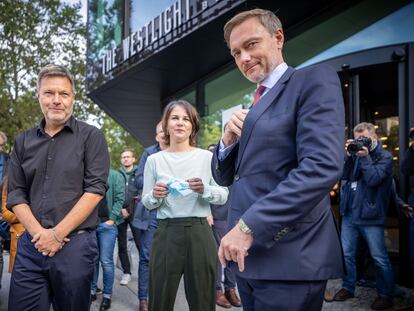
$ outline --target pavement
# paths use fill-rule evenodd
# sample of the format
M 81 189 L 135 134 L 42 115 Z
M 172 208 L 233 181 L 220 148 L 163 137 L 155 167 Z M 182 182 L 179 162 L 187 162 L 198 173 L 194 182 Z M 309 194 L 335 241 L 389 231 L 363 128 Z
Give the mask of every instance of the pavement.
M 117 267 L 116 272 L 113 293 L 111 310 L 117 311 L 138 310 L 137 287 L 138 251 L 130 240 L 129 245 L 131 255 L 132 271 L 132 280 L 126 287 L 119 284 L 123 272 Z M 376 292 L 374 288 L 366 287 L 357 287 L 355 297 L 344 302 L 324 302 L 322 311 L 362 311 L 371 310 L 370 307 L 376 296 Z M 4 269 L 2 281 L 2 287 L 0 290 L 0 311 L 7 311 L 8 292 L 10 280 L 10 275 L 7 271 L 9 256 L 8 252 L 4 251 Z M 399 287 L 404 293 L 404 298 L 394 298 L 394 307 L 387 310 L 398 310 L 414 304 L 414 289 Z M 185 297 L 183 281 L 181 281 L 175 302 L 174 311 L 189 311 Z M 341 288 L 341 279 L 328 281 L 327 291 L 334 293 Z M 90 311 L 98 311 L 102 296 L 98 295 L 97 301 L 93 302 Z M 241 311 L 244 309 L 235 307 L 228 309 L 222 308 L 217 306 L 215 311 L 222 311 L 226 310 L 233 311 Z M 102 288 L 101 277 L 98 281 L 98 286 Z M 410 310 L 414 311 L 414 307 Z

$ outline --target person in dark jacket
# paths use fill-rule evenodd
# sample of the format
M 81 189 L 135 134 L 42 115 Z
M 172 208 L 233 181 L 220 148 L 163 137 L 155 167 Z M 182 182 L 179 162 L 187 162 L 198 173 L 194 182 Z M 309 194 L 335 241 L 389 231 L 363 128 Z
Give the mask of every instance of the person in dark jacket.
M 148 289 L 149 267 L 149 263 L 153 236 L 158 226 L 158 221 L 156 217 L 157 212 L 156 209 L 149 211 L 151 210 L 146 209 L 140 200 L 139 200 L 137 204 L 132 225 L 140 230 L 139 270 L 138 271 L 138 289 L 139 311 L 148 311 Z M 160 121 L 156 127 L 156 134 L 155 138 L 157 143 L 145 149 L 140 159 L 135 175 L 135 186 L 138 190 L 139 196 L 142 192 L 143 186 L 143 177 L 145 165 L 148 157 L 153 154 L 163 150 L 168 147 L 165 143 L 165 138 L 161 123 Z
M 223 268 L 218 258 L 217 259 L 216 282 L 216 305 L 226 308 L 237 307 L 241 307 L 241 302 L 236 291 L 236 276 L 229 266 Z M 211 211 L 211 215 L 207 218 L 208 222 L 212 229 L 214 237 L 218 247 L 220 246 L 220 242 L 223 236 L 228 232 L 227 227 L 228 212 L 230 205 L 230 199 L 223 205 L 216 205 L 212 204 L 210 205 Z M 207 148 L 210 152 L 214 152 L 216 145 L 212 144 Z M 224 286 L 224 292 L 222 291 Z
M 136 198 L 138 194 L 138 190 L 135 185 L 135 176 L 137 167 L 135 166 L 136 160 L 135 150 L 128 148 L 126 148 L 121 151 L 121 167 L 119 170 L 124 179 L 125 193 L 125 198 L 123 206 L 121 210 L 123 219 L 118 225 L 118 254 L 120 259 L 123 272 L 123 275 L 119 284 L 126 286 L 131 279 L 131 265 L 127 245 L 127 229 L 129 224 L 135 244 L 138 250 L 140 249 L 139 242 L 139 230 L 134 227 L 130 224 L 130 221 L 133 216 L 136 202 Z
M 344 253 L 346 272 L 343 278 L 343 288 L 335 294 L 334 300 L 343 301 L 353 297 L 356 283 L 356 255 L 358 239 L 360 235 L 367 243 L 376 267 L 377 280 L 376 284 L 378 296 L 370 307 L 375 310 L 381 310 L 391 307 L 394 288 L 393 272 L 385 244 L 384 233 L 384 226 L 386 222 L 387 210 L 390 201 L 392 185 L 393 169 L 392 155 L 381 147 L 381 143 L 377 138 L 373 124 L 364 122 L 357 125 L 354 129 L 355 141 L 349 139 L 346 144 L 347 153 L 344 166 L 340 206 L 340 211 L 342 218 L 342 224 L 341 239 Z M 364 138 L 369 138 L 371 142 L 367 140 L 351 154 L 352 150 L 349 146 L 356 141 L 360 141 Z
M 402 160 L 401 166 L 401 170 L 404 175 L 409 176 L 414 176 L 414 128 L 410 128 L 410 138 L 412 141 L 411 145 L 406 151 Z M 411 185 L 411 189 L 410 194 L 408 200 L 408 205 L 403 205 L 402 211 L 405 216 L 412 219 L 413 213 L 414 203 L 414 185 Z M 413 277 L 414 280 L 414 221 L 412 220 L 411 221 L 409 233 L 410 247 L 410 261 L 412 269 Z

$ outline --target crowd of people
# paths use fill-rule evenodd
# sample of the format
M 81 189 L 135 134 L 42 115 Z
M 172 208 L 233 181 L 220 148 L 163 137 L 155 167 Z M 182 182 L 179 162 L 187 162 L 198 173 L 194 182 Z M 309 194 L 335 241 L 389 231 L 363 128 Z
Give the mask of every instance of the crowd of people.
M 373 124 L 364 122 L 353 128 L 354 138 L 344 141 L 344 108 L 340 83 L 336 72 L 323 65 L 296 70 L 286 64 L 283 57 L 284 34 L 280 20 L 270 11 L 255 9 L 237 14 L 224 26 L 224 37 L 237 66 L 246 78 L 258 86 L 251 108 L 235 111 L 225 126 L 220 141 L 204 150 L 197 147 L 196 140 L 201 124 L 195 107 L 185 100 L 172 100 L 164 109 L 161 121 L 156 127 L 156 144 L 145 149 L 138 163 L 134 149 L 125 148 L 120 155 L 120 170 L 112 170 L 105 138 L 100 130 L 72 116 L 75 94 L 75 85 L 71 73 L 60 65 L 43 66 L 38 76 L 36 92 L 44 118 L 39 125 L 16 136 L 11 156 L 0 152 L 2 187 L 2 217 L 10 226 L 10 266 L 11 277 L 8 310 L 58 310 L 89 310 L 91 302 L 102 292 L 101 310 L 111 309 L 115 269 L 114 257 L 116 241 L 123 274 L 119 284 L 127 286 L 131 279 L 131 265 L 127 244 L 128 226 L 139 253 L 138 290 L 138 311 L 173 311 L 180 279 L 184 279 L 185 293 L 190 311 L 213 311 L 216 305 L 226 308 L 242 306 L 244 311 L 305 310 L 321 310 L 328 279 L 343 278 L 343 288 L 333 296 L 333 300 L 343 301 L 353 297 L 357 280 L 356 255 L 359 238 L 365 240 L 377 272 L 376 284 L 378 296 L 370 307 L 376 311 L 392 307 L 396 288 L 384 238 L 384 227 L 390 200 L 397 200 L 404 214 L 411 218 L 414 196 L 413 191 L 407 204 L 398 199 L 393 182 L 393 158 L 382 147 Z M 329 191 L 339 179 L 341 183 L 341 232 L 340 236 L 330 205 Z M 402 173 L 414 176 L 414 148 L 412 144 L 402 162 Z M 8 138 L 0 131 L 0 148 Z M 98 285 L 100 268 L 103 274 L 101 290 Z M 414 238 L 413 224 L 410 235 Z

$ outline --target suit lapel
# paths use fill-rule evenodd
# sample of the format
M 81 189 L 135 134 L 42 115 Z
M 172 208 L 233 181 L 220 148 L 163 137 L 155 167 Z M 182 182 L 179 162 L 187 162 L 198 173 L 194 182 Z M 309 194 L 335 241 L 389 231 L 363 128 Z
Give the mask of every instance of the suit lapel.
M 237 172 L 243 156 L 246 147 L 251 135 L 253 129 L 255 124 L 261 115 L 266 111 L 269 106 L 273 104 L 278 104 L 274 101 L 283 89 L 294 71 L 293 67 L 289 67 L 272 89 L 268 90 L 270 91 L 264 95 L 255 106 L 251 108 L 244 122 L 240 139 L 238 156 L 236 166 L 236 172 Z

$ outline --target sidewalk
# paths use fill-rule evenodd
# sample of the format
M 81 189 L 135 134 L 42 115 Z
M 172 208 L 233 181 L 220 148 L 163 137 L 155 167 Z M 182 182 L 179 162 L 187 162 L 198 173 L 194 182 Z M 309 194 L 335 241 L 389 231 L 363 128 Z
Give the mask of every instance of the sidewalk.
M 122 273 L 120 269 L 116 268 L 116 273 L 114 285 L 111 310 L 118 311 L 138 310 L 137 287 L 137 273 L 138 253 L 135 246 L 131 247 L 132 269 L 132 279 L 128 286 L 122 286 L 118 283 L 121 279 Z M 375 289 L 362 287 L 358 287 L 356 291 L 356 297 L 345 302 L 338 302 L 324 303 L 322 311 L 366 311 L 371 310 L 370 305 L 376 297 L 376 293 Z M 7 271 L 9 256 L 8 252 L 4 252 L 4 269 L 2 283 L 2 288 L 0 291 L 0 311 L 7 311 L 8 294 L 10 279 L 10 275 Z M 414 303 L 414 289 L 400 288 L 407 293 L 405 299 L 397 298 L 394 301 L 394 306 L 391 310 L 395 311 L 406 306 L 410 303 Z M 175 304 L 174 311 L 189 311 L 188 306 L 185 298 L 183 282 L 181 282 L 178 292 Z M 335 292 L 341 288 L 341 279 L 328 281 L 328 288 L 331 292 Z M 99 295 L 97 301 L 93 302 L 90 311 L 98 311 L 102 297 Z M 242 308 L 235 308 L 227 309 L 216 306 L 216 311 L 222 311 L 226 310 L 233 311 L 242 311 Z M 98 283 L 101 288 L 101 278 Z

